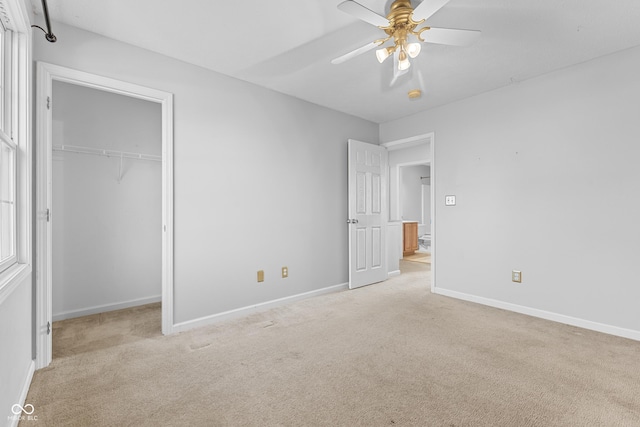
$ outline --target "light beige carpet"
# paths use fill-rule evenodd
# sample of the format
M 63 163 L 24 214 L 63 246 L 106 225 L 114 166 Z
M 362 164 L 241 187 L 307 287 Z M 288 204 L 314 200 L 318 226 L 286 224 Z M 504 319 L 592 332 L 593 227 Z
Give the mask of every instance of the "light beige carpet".
M 140 308 L 137 316 L 110 314 L 55 324 L 56 358 L 50 367 L 36 372 L 26 402 L 34 406 L 38 426 L 518 426 L 640 426 L 640 343 L 556 323 L 430 294 L 428 269 L 419 263 L 401 262 L 402 275 L 376 285 L 310 299 L 237 320 L 166 337 L 161 336 L 158 309 Z M 20 426 L 31 426 L 37 423 L 23 422 Z
M 403 259 L 405 261 L 418 262 L 426 264 L 431 264 L 431 253 L 418 252 L 413 254 L 404 256 Z

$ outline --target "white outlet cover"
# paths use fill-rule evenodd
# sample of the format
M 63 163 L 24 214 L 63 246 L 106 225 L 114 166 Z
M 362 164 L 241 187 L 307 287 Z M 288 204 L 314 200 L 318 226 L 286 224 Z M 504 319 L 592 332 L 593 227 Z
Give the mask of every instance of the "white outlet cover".
M 445 206 L 455 206 L 456 204 L 456 196 L 454 195 L 448 195 L 446 196 L 445 197 Z

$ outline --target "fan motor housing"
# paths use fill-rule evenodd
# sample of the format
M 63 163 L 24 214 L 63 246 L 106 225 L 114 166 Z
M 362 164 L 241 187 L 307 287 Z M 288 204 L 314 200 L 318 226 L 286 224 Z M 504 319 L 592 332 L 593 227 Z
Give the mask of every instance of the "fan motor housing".
M 413 8 L 409 0 L 396 0 L 391 6 L 387 18 L 390 22 L 390 26 L 384 30 L 391 36 L 398 27 L 406 27 L 411 30 L 415 28 L 419 23 L 412 20 L 411 16 L 413 12 Z

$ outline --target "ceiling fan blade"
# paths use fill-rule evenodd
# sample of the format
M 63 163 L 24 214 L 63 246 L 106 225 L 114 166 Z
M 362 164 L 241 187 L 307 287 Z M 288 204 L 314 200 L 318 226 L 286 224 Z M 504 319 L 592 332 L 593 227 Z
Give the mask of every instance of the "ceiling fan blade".
M 352 0 L 348 0 L 339 4 L 337 8 L 357 18 L 375 26 L 382 27 L 387 27 L 389 23 L 388 19 L 380 15 Z
M 426 20 L 434 14 L 444 6 L 450 0 L 424 0 L 413 10 L 413 19 L 416 21 Z
M 359 55 L 360 55 L 377 47 L 380 46 L 380 43 L 372 42 L 368 44 L 352 51 L 339 57 L 332 60 L 331 63 L 335 65 L 340 64 Z
M 459 46 L 465 46 L 469 45 L 477 39 L 481 35 L 481 31 L 475 30 L 464 30 L 458 29 L 436 28 L 432 27 L 428 30 L 423 32 L 421 35 L 425 42 L 430 43 Z

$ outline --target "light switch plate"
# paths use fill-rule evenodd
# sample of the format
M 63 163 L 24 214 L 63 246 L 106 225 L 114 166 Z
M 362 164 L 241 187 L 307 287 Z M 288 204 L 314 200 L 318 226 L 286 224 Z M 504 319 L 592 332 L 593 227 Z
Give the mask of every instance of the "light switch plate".
M 445 198 L 445 206 L 455 206 L 456 204 L 456 196 L 454 195 L 446 195 Z

